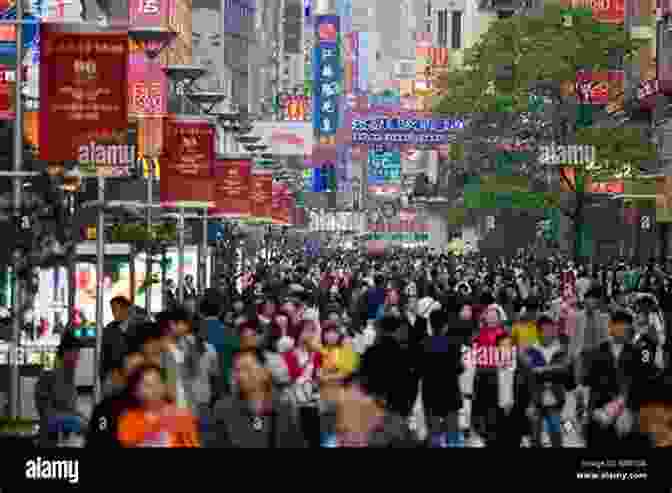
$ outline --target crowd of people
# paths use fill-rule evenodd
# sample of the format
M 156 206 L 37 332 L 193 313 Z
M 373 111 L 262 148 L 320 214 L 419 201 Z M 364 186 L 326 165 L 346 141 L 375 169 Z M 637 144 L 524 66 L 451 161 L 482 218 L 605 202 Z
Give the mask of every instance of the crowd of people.
M 609 265 L 578 265 L 560 256 L 538 261 L 526 255 L 492 261 L 477 256 L 457 257 L 421 249 L 390 252 L 374 256 L 335 251 L 328 257 L 309 258 L 289 253 L 237 276 L 222 276 L 220 285 L 197 296 L 191 294 L 150 319 L 121 296 L 110 301 L 115 320 L 104 329 L 100 373 L 104 397 L 89 416 L 80 416 L 73 376 L 80 348 L 78 340 L 66 333 L 60 345 L 56 369 L 42 377 L 36 387 L 36 404 L 41 415 L 42 446 L 56 446 L 63 434 L 87 422 L 86 447 L 330 448 L 341 447 L 463 447 L 475 435 L 488 447 L 519 448 L 523 442 L 535 447 L 564 447 L 568 428 L 576 429 L 587 447 L 669 446 L 671 442 L 670 323 L 672 319 L 672 275 L 656 262 L 638 266 L 619 261 Z M 575 405 L 575 423 L 563 421 L 563 409 Z M 418 408 L 423 414 L 426 430 L 421 433 L 417 425 Z

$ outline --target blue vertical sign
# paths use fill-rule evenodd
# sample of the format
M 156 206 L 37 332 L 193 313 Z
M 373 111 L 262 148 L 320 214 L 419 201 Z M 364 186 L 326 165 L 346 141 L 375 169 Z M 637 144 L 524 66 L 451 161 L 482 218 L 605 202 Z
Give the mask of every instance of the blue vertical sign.
M 342 80 L 339 48 L 338 43 L 340 31 L 339 17 L 334 15 L 318 16 L 316 20 L 317 54 L 315 89 L 316 111 L 313 115 L 318 117 L 313 126 L 317 131 L 319 137 L 334 137 L 338 128 L 340 108 L 339 108 Z

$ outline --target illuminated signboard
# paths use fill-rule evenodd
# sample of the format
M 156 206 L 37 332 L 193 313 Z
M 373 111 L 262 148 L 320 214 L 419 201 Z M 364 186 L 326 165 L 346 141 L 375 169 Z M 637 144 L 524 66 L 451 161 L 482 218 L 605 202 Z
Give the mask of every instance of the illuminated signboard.
M 364 217 L 361 213 L 351 212 L 338 212 L 316 211 L 310 211 L 309 216 L 309 230 L 313 232 L 356 232 L 362 229 Z
M 434 144 L 444 144 L 450 142 L 453 133 L 464 129 L 464 121 L 457 119 L 407 118 L 389 118 L 371 117 L 365 118 L 353 117 L 350 125 L 352 144 L 381 143 Z
M 400 184 L 401 176 L 401 154 L 399 150 L 394 150 L 379 152 L 370 149 L 368 160 L 368 181 L 369 189 L 373 186 L 379 185 Z

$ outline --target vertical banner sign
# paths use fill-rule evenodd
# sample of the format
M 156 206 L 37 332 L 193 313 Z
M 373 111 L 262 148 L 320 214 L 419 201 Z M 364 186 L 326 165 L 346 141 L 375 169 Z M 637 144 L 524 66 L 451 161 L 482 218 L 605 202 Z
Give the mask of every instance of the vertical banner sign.
M 251 183 L 251 211 L 252 213 L 251 220 L 260 223 L 270 223 L 272 220 L 272 170 L 263 169 L 255 167 L 252 172 Z
M 368 44 L 369 32 L 359 32 L 357 35 L 356 56 L 357 54 L 357 94 L 365 94 L 369 91 L 368 66 Z
M 128 143 L 128 32 L 86 27 L 87 31 L 83 33 L 81 25 L 61 23 L 43 23 L 41 27 L 40 74 L 40 120 L 39 125 L 40 159 L 51 162 L 77 160 L 84 175 L 127 176 L 135 158 L 135 150 Z
M 248 218 L 251 214 L 251 205 L 250 192 L 252 164 L 250 160 L 232 159 L 216 159 L 213 164 L 213 173 L 215 180 L 215 189 L 214 196 L 216 211 L 213 213 L 220 217 L 241 218 Z
M 215 181 L 212 177 L 212 172 L 214 157 L 214 148 L 215 130 L 210 122 L 197 119 L 186 119 L 168 118 L 164 125 L 164 149 L 165 155 L 162 162 L 161 203 L 180 205 L 180 204 L 209 206 L 214 202 Z
M 338 128 L 339 116 L 339 96 L 341 92 L 341 74 L 340 59 L 338 47 L 339 31 L 339 16 L 326 15 L 317 17 L 316 27 L 317 45 L 316 89 L 316 98 L 318 121 L 314 123 L 320 137 L 334 137 Z
M 271 216 L 273 224 L 282 224 L 281 215 L 281 184 L 273 182 L 272 185 Z
M 154 60 L 149 60 L 142 49 L 132 51 L 129 55 L 129 68 L 128 72 L 129 82 L 129 114 L 136 117 L 165 115 L 167 111 L 167 104 L 168 82 L 167 77 L 160 64 Z

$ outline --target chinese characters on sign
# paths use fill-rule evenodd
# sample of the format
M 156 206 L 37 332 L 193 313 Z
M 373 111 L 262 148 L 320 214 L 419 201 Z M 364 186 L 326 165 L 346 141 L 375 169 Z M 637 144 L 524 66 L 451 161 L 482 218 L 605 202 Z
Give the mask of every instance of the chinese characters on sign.
M 450 142 L 454 133 L 463 129 L 464 125 L 463 121 L 452 119 L 436 119 L 405 116 L 392 118 L 370 115 L 360 115 L 356 113 L 351 113 L 349 128 L 352 144 L 379 144 L 386 143 L 409 144 L 444 144 Z
M 339 113 L 339 99 L 341 84 L 341 76 L 339 50 L 337 42 L 339 30 L 339 18 L 335 16 L 320 16 L 317 20 L 317 27 L 316 32 L 318 39 L 318 43 L 315 49 L 316 61 L 314 65 L 314 80 L 315 84 L 314 101 L 314 128 L 318 137 L 330 137 L 335 136 L 338 127 Z

